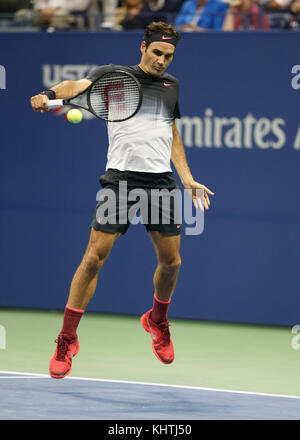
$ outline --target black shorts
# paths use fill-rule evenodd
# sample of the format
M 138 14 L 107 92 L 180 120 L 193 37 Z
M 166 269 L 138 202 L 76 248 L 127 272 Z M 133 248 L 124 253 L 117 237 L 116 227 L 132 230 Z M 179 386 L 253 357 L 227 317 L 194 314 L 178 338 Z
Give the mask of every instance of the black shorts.
M 96 230 L 111 233 L 118 233 L 125 234 L 131 224 L 143 223 L 147 231 L 158 231 L 164 235 L 170 236 L 175 235 L 180 235 L 181 231 L 181 214 L 178 204 L 177 195 L 178 187 L 171 173 L 161 173 L 157 174 L 151 173 L 124 172 L 109 169 L 100 179 L 103 189 L 98 193 L 97 202 L 91 225 Z

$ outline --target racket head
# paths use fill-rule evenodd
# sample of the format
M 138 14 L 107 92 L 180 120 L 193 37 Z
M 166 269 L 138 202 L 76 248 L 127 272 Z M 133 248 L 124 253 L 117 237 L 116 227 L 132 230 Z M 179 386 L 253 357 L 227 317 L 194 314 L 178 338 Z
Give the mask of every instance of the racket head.
M 133 117 L 140 109 L 143 97 L 141 85 L 134 75 L 127 71 L 119 69 L 106 72 L 96 79 L 87 90 L 87 104 L 91 113 L 107 122 L 120 122 L 125 121 Z

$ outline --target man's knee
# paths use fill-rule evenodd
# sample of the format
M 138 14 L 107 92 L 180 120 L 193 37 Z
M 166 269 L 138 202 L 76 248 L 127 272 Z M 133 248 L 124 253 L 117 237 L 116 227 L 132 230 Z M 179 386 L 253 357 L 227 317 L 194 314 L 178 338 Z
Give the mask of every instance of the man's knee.
M 173 272 L 177 272 L 180 270 L 181 264 L 181 259 L 180 255 L 172 255 L 168 257 L 163 259 L 159 262 L 160 265 L 162 270 L 173 273 Z
M 108 234 L 92 229 L 89 244 L 82 261 L 82 268 L 88 273 L 92 276 L 96 275 L 103 265 L 108 256 L 115 241 L 116 241 L 120 234 Z
M 82 261 L 82 267 L 85 272 L 91 276 L 95 276 L 98 272 L 100 269 L 103 263 L 100 261 L 97 255 L 89 253 L 90 254 L 85 255 Z
M 88 250 L 83 259 L 82 264 L 85 271 L 89 274 L 93 276 L 95 276 L 99 271 L 103 265 L 109 254 L 109 250 L 105 249 L 101 250 L 97 250 L 92 248 Z

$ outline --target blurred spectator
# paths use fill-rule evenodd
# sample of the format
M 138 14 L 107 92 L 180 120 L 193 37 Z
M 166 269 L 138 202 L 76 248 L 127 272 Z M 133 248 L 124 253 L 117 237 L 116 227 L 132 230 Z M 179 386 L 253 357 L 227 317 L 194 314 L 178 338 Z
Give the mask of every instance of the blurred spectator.
M 91 0 L 33 0 L 34 9 L 37 13 L 37 19 L 38 23 L 42 29 L 52 30 L 63 30 L 75 28 L 84 29 L 87 27 L 88 23 L 87 21 L 88 11 L 91 5 Z
M 291 3 L 289 8 L 292 13 L 296 15 L 300 14 L 300 0 L 295 0 L 297 1 L 292 1 L 292 3 Z
M 175 20 L 175 24 L 180 30 L 187 31 L 204 31 L 212 29 L 213 30 L 221 30 L 228 7 L 227 3 L 217 0 L 186 0 L 183 5 L 178 15 Z
M 114 26 L 115 16 L 117 8 L 119 1 L 117 0 L 99 0 L 100 5 L 102 14 L 103 14 L 103 21 L 101 25 L 102 28 L 111 28 Z
M 172 24 L 182 5 L 182 0 L 148 0 L 142 9 L 140 14 L 141 16 L 142 27 L 144 28 L 151 23 L 154 22 L 162 21 L 167 23 Z
M 229 10 L 225 18 L 223 26 L 223 31 L 248 30 L 256 30 L 258 29 L 269 30 L 270 28 L 269 20 L 267 15 L 260 6 L 256 4 L 254 0 L 231 0 L 229 6 Z
M 18 10 L 22 8 L 30 8 L 31 4 L 31 0 L 0 0 L 0 13 L 3 14 L 10 13 L 14 13 Z
M 261 4 L 268 13 L 270 21 L 271 28 L 276 29 L 296 29 L 299 27 L 300 17 L 296 17 L 300 12 L 300 0 L 264 0 Z
M 275 10 L 284 10 L 288 8 L 289 6 L 293 1 L 294 0 L 268 0 L 264 2 L 263 1 L 264 6 L 266 9 Z
M 125 30 L 140 29 L 142 28 L 140 12 L 144 4 L 144 0 L 123 0 L 123 1 L 120 7 L 116 9 L 116 13 L 115 24 L 119 26 Z

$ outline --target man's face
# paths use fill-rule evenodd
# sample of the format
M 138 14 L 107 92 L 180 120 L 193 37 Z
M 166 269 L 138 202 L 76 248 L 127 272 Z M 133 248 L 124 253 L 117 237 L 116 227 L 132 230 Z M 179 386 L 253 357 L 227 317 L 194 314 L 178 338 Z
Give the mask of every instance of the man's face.
M 162 75 L 173 59 L 174 55 L 175 49 L 174 45 L 164 42 L 153 42 L 147 47 L 144 41 L 141 46 L 142 57 L 140 65 L 143 71 L 154 76 L 158 76 Z

